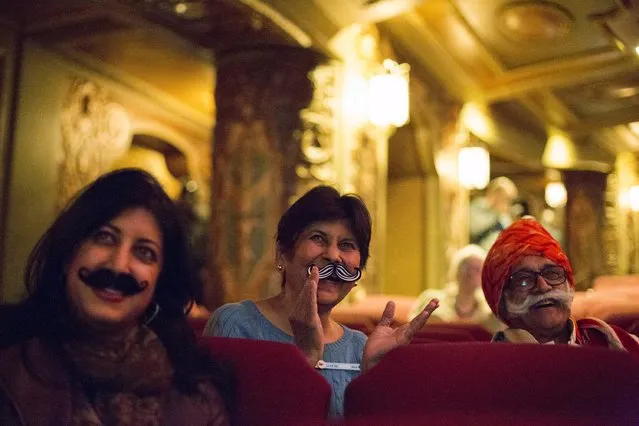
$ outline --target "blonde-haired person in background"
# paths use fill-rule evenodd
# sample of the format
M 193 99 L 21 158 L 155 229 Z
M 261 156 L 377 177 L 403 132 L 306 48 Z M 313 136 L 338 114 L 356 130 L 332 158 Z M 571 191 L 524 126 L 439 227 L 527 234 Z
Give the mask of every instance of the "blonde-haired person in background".
M 487 186 L 485 196 L 476 197 L 471 202 L 469 208 L 469 224 L 470 242 L 478 245 L 488 251 L 501 231 L 511 224 L 516 219 L 513 217 L 512 206 L 518 195 L 518 191 L 516 186 L 513 181 L 503 175 L 492 180 Z
M 420 313 L 432 298 L 437 298 L 440 302 L 439 308 L 431 314 L 431 323 L 440 322 L 464 322 L 480 324 L 490 331 L 495 332 L 504 328 L 503 324 L 492 314 L 491 310 L 484 297 L 481 287 L 481 278 L 482 266 L 487 252 L 477 245 L 472 244 L 464 247 L 456 252 L 452 257 L 448 275 L 449 283 L 442 289 L 428 289 L 422 292 L 418 297 L 410 312 L 409 317 L 411 319 Z

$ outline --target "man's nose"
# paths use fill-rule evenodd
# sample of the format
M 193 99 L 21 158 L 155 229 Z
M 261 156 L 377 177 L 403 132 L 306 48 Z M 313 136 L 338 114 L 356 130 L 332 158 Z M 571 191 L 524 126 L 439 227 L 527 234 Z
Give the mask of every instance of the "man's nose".
M 550 286 L 544 278 L 540 275 L 538 275 L 537 278 L 537 284 L 536 288 L 538 292 L 543 293 L 552 290 L 552 286 Z

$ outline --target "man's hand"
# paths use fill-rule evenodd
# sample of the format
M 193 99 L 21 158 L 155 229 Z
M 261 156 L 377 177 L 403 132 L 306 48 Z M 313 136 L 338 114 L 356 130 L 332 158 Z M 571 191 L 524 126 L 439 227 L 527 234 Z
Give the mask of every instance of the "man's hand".
M 387 353 L 391 350 L 400 345 L 409 343 L 417 331 L 421 330 L 426 323 L 431 314 L 439 305 L 438 299 L 432 299 L 426 306 L 422 312 L 414 318 L 411 322 L 396 328 L 391 328 L 395 310 L 395 304 L 392 300 L 387 303 L 380 321 L 369 337 L 364 349 L 363 362 L 363 371 L 372 368 Z
M 306 280 L 305 284 L 297 298 L 295 306 L 289 316 L 289 320 L 293 332 L 295 344 L 303 353 L 312 367 L 320 360 L 323 354 L 324 345 L 323 340 L 323 329 L 317 309 L 317 293 L 319 278 L 319 271 L 316 266 L 312 266 L 310 275 Z

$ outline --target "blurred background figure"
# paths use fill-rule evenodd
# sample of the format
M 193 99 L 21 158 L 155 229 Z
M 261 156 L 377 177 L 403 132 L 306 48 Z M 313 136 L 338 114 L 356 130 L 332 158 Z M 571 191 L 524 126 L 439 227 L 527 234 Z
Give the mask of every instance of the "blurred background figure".
M 511 214 L 514 222 L 515 221 L 525 216 L 529 216 L 533 215 L 529 203 L 525 199 L 519 198 L 512 203 L 511 210 Z
M 513 215 L 512 206 L 518 195 L 518 191 L 516 185 L 507 177 L 502 176 L 492 180 L 487 187 L 485 196 L 477 197 L 471 201 L 469 209 L 470 218 L 469 222 L 470 242 L 479 245 L 485 250 L 490 249 L 500 232 L 513 222 Z
M 433 298 L 439 299 L 441 305 L 431 316 L 431 322 L 466 322 L 480 324 L 490 331 L 494 332 L 503 328 L 502 324 L 492 313 L 484 297 L 481 287 L 481 275 L 483 263 L 486 256 L 486 251 L 477 245 L 471 244 L 457 251 L 452 257 L 448 275 L 449 282 L 444 289 L 427 289 L 419 295 L 409 314 L 409 318 L 413 318 L 421 312 L 429 301 Z

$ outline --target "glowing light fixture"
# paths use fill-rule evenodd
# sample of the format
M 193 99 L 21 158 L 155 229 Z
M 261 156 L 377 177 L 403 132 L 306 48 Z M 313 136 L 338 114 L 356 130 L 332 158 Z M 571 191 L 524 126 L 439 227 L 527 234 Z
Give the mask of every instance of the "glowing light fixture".
M 354 72 L 347 72 L 344 77 L 345 85 L 342 107 L 346 117 L 349 121 L 359 126 L 365 124 L 368 119 L 367 112 L 369 103 L 368 96 L 368 87 L 366 78 Z
M 628 195 L 628 204 L 633 212 L 638 212 L 639 210 L 639 185 L 634 185 L 629 188 Z
M 393 126 L 400 127 L 408 122 L 409 118 L 409 74 L 410 66 L 407 64 L 399 64 L 392 60 L 386 59 L 383 63 L 383 72 L 374 76 L 369 81 L 369 121 L 373 124 L 382 127 Z
M 186 13 L 188 9 L 188 6 L 184 3 L 180 2 L 176 4 L 175 3 L 174 9 L 176 13 L 182 15 Z
M 485 148 L 477 146 L 462 147 L 458 156 L 458 177 L 462 186 L 468 189 L 483 189 L 488 185 L 490 178 L 490 157 L 488 152 Z
M 618 203 L 620 207 L 625 209 L 629 208 L 630 203 L 629 198 L 629 190 L 624 190 L 619 193 L 618 199 Z
M 546 185 L 545 192 L 545 200 L 548 206 L 555 208 L 561 207 L 565 206 L 567 199 L 567 192 L 565 186 L 562 182 L 550 182 Z
M 490 140 L 494 138 L 496 132 L 495 127 L 485 106 L 471 102 L 464 104 L 460 114 L 460 120 L 463 126 L 482 140 Z
M 572 140 L 565 134 L 559 131 L 551 131 L 550 135 L 547 141 L 542 157 L 542 164 L 547 167 L 552 168 L 568 168 L 574 163 L 576 156 L 574 144 Z

